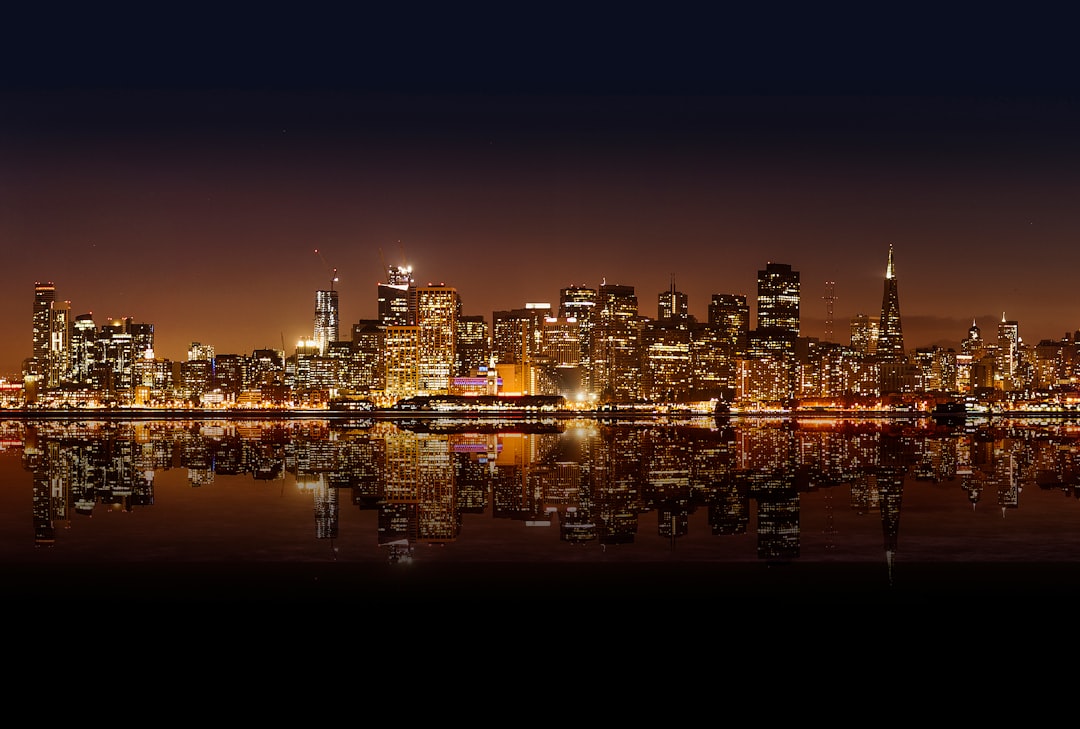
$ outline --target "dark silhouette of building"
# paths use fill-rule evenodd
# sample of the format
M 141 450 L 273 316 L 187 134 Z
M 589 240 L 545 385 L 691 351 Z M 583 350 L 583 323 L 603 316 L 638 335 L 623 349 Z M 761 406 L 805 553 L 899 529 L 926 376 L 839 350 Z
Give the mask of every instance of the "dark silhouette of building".
M 882 362 L 902 362 L 906 360 L 901 320 L 897 282 L 895 274 L 893 246 L 889 246 L 887 269 L 884 284 L 884 288 L 879 325 L 876 355 Z

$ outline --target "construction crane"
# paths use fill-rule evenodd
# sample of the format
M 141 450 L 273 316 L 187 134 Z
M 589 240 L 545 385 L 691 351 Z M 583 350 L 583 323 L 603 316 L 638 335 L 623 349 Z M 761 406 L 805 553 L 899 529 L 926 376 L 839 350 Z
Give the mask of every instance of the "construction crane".
M 330 267 L 320 250 L 316 248 L 314 253 L 319 256 L 327 270 L 330 276 L 330 291 L 334 291 L 334 284 L 339 280 L 337 274 L 338 269 Z

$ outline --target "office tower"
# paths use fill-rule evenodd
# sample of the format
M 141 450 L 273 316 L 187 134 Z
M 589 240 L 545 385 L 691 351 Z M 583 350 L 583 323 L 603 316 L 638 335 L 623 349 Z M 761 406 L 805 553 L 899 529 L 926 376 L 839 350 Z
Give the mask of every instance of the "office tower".
M 35 287 L 32 328 L 33 340 L 33 357 L 43 364 L 47 361 L 50 345 L 50 313 L 51 307 L 56 298 L 55 285 L 51 282 L 36 282 Z
M 527 303 L 524 308 L 497 311 L 493 312 L 492 329 L 492 355 L 499 364 L 527 364 L 541 357 L 541 330 L 544 320 L 552 315 L 551 305 L 547 303 Z
M 642 362 L 641 395 L 646 399 L 658 402 L 677 402 L 686 398 L 691 388 L 691 331 L 676 319 L 668 318 L 660 321 L 644 323 L 641 334 Z
M 850 319 L 850 346 L 857 352 L 864 355 L 872 354 L 876 352 L 879 328 L 879 319 L 860 313 Z
M 339 315 L 338 292 L 332 289 L 326 290 L 317 290 L 316 295 L 316 301 L 314 321 L 314 332 L 313 339 L 321 354 L 328 350 L 330 343 L 339 341 Z
M 419 392 L 429 394 L 448 394 L 456 361 L 455 349 L 457 330 L 457 317 L 461 305 L 456 288 L 443 285 L 429 285 L 415 288 L 415 321 L 419 331 L 417 372 Z
M 462 315 L 458 317 L 457 332 L 457 340 L 455 348 L 455 375 L 461 377 L 469 377 L 480 371 L 485 371 L 490 362 L 490 346 L 487 323 L 482 315 Z
M 975 356 L 980 356 L 985 347 L 985 343 L 981 336 L 981 331 L 977 324 L 975 319 L 973 319 L 971 327 L 969 327 L 967 337 L 961 343 L 961 351 L 965 354 Z
M 719 333 L 721 340 L 731 345 L 731 355 L 744 352 L 747 346 L 750 328 L 750 313 L 745 295 L 727 294 L 713 294 L 708 309 L 708 321 L 709 327 Z
M 187 355 L 187 361 L 193 361 L 198 360 L 213 361 L 215 357 L 215 349 L 213 345 L 205 344 L 198 342 L 192 342 L 189 347 Z
M 758 271 L 757 292 L 757 330 L 762 331 L 775 331 L 781 334 L 790 334 L 793 341 L 800 333 L 800 275 L 787 264 L 768 263 L 765 269 Z
M 418 394 L 419 384 L 419 352 L 420 328 L 416 326 L 402 326 L 392 325 L 385 328 L 383 351 L 385 371 L 384 379 L 385 393 L 389 400 L 394 401 L 412 397 Z
M 382 326 L 406 326 L 413 323 L 410 319 L 410 298 L 409 293 L 414 284 L 411 267 L 392 266 L 387 269 L 387 282 L 378 284 L 378 320 Z
M 591 384 L 592 391 L 603 398 L 619 400 L 634 400 L 640 396 L 641 353 L 639 327 L 638 301 L 633 286 L 603 283 L 599 288 L 593 328 L 592 347 L 590 354 L 592 371 Z
M 897 362 L 905 360 L 905 353 L 901 322 L 897 283 L 895 274 L 893 246 L 889 245 L 888 258 L 879 326 L 876 353 L 879 360 Z
M 56 387 L 69 380 L 71 366 L 71 344 L 73 325 L 71 314 L 70 302 L 51 301 L 48 313 L 49 323 L 49 345 L 46 357 L 46 381 L 49 387 Z
M 689 312 L 687 295 L 675 289 L 674 275 L 672 276 L 669 290 L 662 292 L 658 295 L 658 321 L 672 321 L 681 328 L 685 329 L 689 327 Z
M 361 392 L 382 391 L 385 386 L 385 369 L 383 344 L 385 337 L 385 329 L 378 320 L 360 320 L 352 327 L 352 340 L 353 356 L 356 361 L 357 378 Z
M 787 264 L 768 263 L 765 269 L 758 271 L 757 292 L 757 328 L 749 335 L 748 353 L 757 357 L 793 354 L 800 329 L 800 275 Z
M 1018 331 L 1018 322 L 1014 320 L 1006 320 L 1004 311 L 998 326 L 998 342 L 997 359 L 998 370 L 1004 380 L 1008 381 L 1016 374 L 1021 341 Z
M 75 317 L 73 325 L 71 344 L 71 381 L 80 384 L 89 383 L 94 361 L 94 344 L 97 338 L 96 325 L 91 314 L 83 314 Z
M 576 319 L 578 326 L 578 339 L 581 352 L 579 362 L 582 378 L 581 387 L 587 391 L 593 391 L 590 380 L 591 372 L 592 331 L 594 322 L 597 291 L 593 287 L 572 285 L 560 290 L 560 302 L 557 317 L 567 319 Z

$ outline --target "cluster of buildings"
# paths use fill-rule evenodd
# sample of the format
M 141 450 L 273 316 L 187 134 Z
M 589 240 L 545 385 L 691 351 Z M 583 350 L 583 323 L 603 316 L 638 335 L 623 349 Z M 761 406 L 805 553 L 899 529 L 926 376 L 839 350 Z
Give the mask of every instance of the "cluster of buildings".
M 890 245 L 880 314 L 854 316 L 845 344 L 800 335 L 800 273 L 789 265 L 769 262 L 757 275 L 756 328 L 750 329 L 750 305 L 744 294 L 712 294 L 706 322 L 690 315 L 687 296 L 672 285 L 657 296 L 655 317 L 644 313 L 633 285 L 569 286 L 560 290 L 558 303 L 531 303 L 485 316 L 464 314 L 458 289 L 444 285 L 416 285 L 410 267 L 388 266 L 386 282 L 378 285 L 378 319 L 357 321 L 343 331 L 335 285 L 315 293 L 313 337 L 298 342 L 293 351 L 262 349 L 246 354 L 217 354 L 212 346 L 192 342 L 185 362 L 154 357 L 154 325 L 123 319 L 97 324 L 90 314 L 73 315 L 70 302 L 58 300 L 53 282 L 35 284 L 33 312 L 33 355 L 24 362 L 22 382 L 0 383 L 0 404 L 9 407 L 144 407 L 325 408 L 352 402 L 387 408 L 418 397 L 554 396 L 568 408 L 590 409 L 611 404 L 695 406 L 722 401 L 739 410 L 923 408 L 935 400 L 965 397 L 982 401 L 1075 405 L 1080 399 L 1080 333 L 1029 347 L 1020 339 L 1018 322 L 1002 319 L 994 336 L 984 336 L 974 321 L 959 349 L 938 347 L 905 349 L 893 252 Z

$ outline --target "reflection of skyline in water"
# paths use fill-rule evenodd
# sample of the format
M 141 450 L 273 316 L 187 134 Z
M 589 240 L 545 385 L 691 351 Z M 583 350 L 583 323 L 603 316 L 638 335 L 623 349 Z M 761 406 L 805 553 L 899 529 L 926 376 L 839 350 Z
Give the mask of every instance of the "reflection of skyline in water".
M 32 473 L 34 534 L 37 545 L 55 544 L 58 526 L 77 527 L 78 520 L 100 510 L 134 511 L 155 508 L 155 475 L 182 468 L 192 489 L 211 487 L 218 476 L 244 476 L 269 485 L 289 478 L 312 497 L 313 538 L 335 540 L 344 508 L 375 513 L 378 544 L 390 559 L 409 559 L 417 545 L 452 545 L 471 539 L 464 520 L 488 513 L 494 520 L 557 528 L 560 542 L 605 548 L 633 544 L 645 535 L 662 538 L 673 546 L 691 534 L 697 515 L 703 515 L 712 538 L 752 537 L 757 560 L 772 564 L 799 561 L 807 528 L 802 515 L 805 498 L 817 497 L 826 519 L 813 528 L 824 535 L 826 548 L 834 546 L 833 516 L 840 510 L 880 519 L 880 556 L 890 564 L 899 548 L 905 492 L 915 482 L 950 485 L 949 493 L 979 509 L 989 506 L 1004 513 L 1021 509 L 1024 489 L 1058 490 L 1075 499 L 1077 482 L 1076 451 L 1080 429 L 1070 424 L 1001 424 L 946 428 L 921 423 L 752 421 L 718 425 L 708 419 L 675 424 L 658 421 L 618 424 L 585 420 L 521 427 L 517 424 L 352 422 L 316 420 L 169 422 L 48 422 L 6 424 L 5 442 L 22 442 L 24 468 Z

